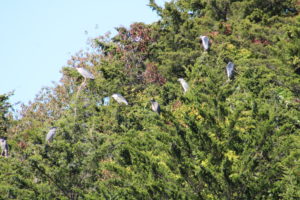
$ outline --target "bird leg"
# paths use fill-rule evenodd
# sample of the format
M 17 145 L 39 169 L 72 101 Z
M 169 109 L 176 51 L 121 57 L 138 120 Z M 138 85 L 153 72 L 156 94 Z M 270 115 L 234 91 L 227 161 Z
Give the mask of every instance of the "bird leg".
M 83 87 L 84 87 L 86 82 L 86 78 L 84 78 L 84 80 L 80 86 L 77 92 L 75 100 L 77 101 L 78 96 L 82 88 Z
M 86 78 L 84 78 L 84 80 L 81 85 L 80 85 L 78 90 L 76 94 L 75 103 L 77 102 L 78 96 L 81 90 L 85 85 L 86 81 Z M 76 117 L 76 113 L 77 109 L 75 106 L 75 115 Z

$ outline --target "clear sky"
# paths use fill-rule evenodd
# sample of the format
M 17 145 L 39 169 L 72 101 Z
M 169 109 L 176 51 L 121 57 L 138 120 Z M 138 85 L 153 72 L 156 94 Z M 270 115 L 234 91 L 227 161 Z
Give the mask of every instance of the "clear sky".
M 109 31 L 113 32 L 115 27 L 122 26 L 127 27 L 134 22 L 138 22 L 151 23 L 159 19 L 156 13 L 147 6 L 149 0 L 0 0 L 0 94 L 7 93 L 14 90 L 15 92 L 10 101 L 12 103 L 20 102 L 25 103 L 33 99 L 42 87 L 47 86 L 53 86 L 52 82 L 58 82 L 61 76 L 60 69 L 66 65 L 68 59 L 75 53 L 88 47 L 87 43 L 87 39 L 102 35 Z M 159 5 L 163 5 L 166 0 L 155 0 Z

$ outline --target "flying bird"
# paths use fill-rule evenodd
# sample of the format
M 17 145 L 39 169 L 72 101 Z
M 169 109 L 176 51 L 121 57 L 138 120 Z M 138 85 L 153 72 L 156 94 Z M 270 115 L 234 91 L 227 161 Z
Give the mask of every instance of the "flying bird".
M 188 90 L 189 88 L 189 87 L 188 83 L 182 78 L 179 78 L 178 80 L 181 84 L 183 88 L 185 94 Z
M 128 103 L 126 99 L 120 94 L 118 93 L 113 94 L 112 96 L 119 104 L 123 103 L 127 105 L 128 105 Z
M 232 62 L 228 62 L 228 63 L 226 67 L 227 75 L 229 80 L 233 78 L 234 70 L 234 64 Z
M 6 138 L 2 137 L 1 139 L 0 137 L 0 144 L 2 152 L 1 150 L 1 156 L 8 157 L 8 146 Z
M 52 127 L 49 131 L 46 136 L 46 142 L 48 142 L 52 141 L 54 137 L 56 134 L 57 127 Z
M 200 36 L 200 37 L 202 41 L 203 48 L 207 51 L 209 48 L 209 38 L 206 36 Z
M 159 115 L 160 113 L 160 105 L 157 103 L 159 102 L 157 102 L 153 99 L 150 100 L 151 104 L 151 107 L 153 111 L 158 113 Z

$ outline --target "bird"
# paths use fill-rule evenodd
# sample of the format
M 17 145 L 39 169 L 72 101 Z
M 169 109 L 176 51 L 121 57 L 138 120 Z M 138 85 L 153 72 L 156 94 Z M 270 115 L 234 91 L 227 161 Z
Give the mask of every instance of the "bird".
M 52 140 L 56 134 L 57 127 L 52 127 L 49 131 L 46 136 L 46 142 L 48 142 L 52 141 Z
M 234 72 L 234 64 L 232 62 L 228 62 L 227 66 L 226 67 L 227 75 L 229 80 L 232 79 Z
M 153 99 L 150 100 L 151 104 L 151 107 L 153 111 L 158 113 L 159 115 L 160 113 L 160 106 L 157 101 L 156 101 Z
M 103 104 L 104 106 L 108 106 L 110 101 L 110 97 L 104 97 L 103 100 Z
M 188 83 L 182 78 L 179 78 L 178 80 L 181 84 L 183 88 L 185 94 L 188 90 L 189 88 L 189 87 Z
M 76 97 L 76 101 L 77 99 L 82 87 L 85 85 L 87 79 L 95 79 L 94 75 L 86 69 L 82 67 L 75 67 L 78 72 L 84 77 L 84 80 L 80 86 L 77 92 Z M 76 108 L 75 110 L 75 116 L 76 114 Z
M 128 103 L 126 99 L 120 94 L 118 93 L 113 94 L 112 96 L 119 104 L 123 103 L 127 105 L 128 105 Z
M 200 36 L 200 38 L 202 41 L 203 48 L 207 51 L 209 48 L 209 38 L 206 36 Z
M 2 137 L 1 139 L 0 137 L 0 144 L 2 152 L 1 150 L 1 156 L 8 157 L 8 146 L 6 138 Z
M 94 75 L 92 73 L 86 69 L 82 67 L 76 67 L 76 70 L 86 79 L 95 79 Z

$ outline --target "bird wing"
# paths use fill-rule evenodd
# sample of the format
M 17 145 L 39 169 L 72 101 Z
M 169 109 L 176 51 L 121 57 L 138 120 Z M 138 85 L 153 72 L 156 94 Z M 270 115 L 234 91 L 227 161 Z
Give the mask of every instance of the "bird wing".
M 123 97 L 122 98 L 122 102 L 126 104 L 127 106 L 128 104 L 127 100 Z
M 118 94 L 113 95 L 113 98 L 119 103 L 123 103 L 127 105 L 128 105 L 128 103 L 126 99 L 120 94 L 116 93 Z
M 56 132 L 56 129 L 49 129 L 51 130 L 47 133 L 46 137 L 46 141 L 48 141 L 53 138 Z
M 154 107 L 155 105 L 155 111 L 158 113 L 160 113 L 160 106 L 157 101 L 156 103 L 155 101 Z
M 186 92 L 189 88 L 189 87 L 188 83 L 184 80 L 183 79 L 182 86 Z
M 226 67 L 227 75 L 230 79 L 231 78 L 233 74 L 234 68 L 234 64 L 231 62 L 229 62 Z
M 204 47 L 205 50 L 206 48 L 206 51 L 209 47 L 209 38 L 206 36 L 205 35 L 202 39 L 202 43 Z
M 151 106 L 152 110 L 156 112 L 158 107 L 158 103 L 155 101 L 154 100 L 151 104 Z
M 6 140 L 2 139 L 1 140 L 1 149 L 4 150 L 6 145 Z
M 87 70 L 83 68 L 77 68 L 78 72 L 83 76 L 86 78 L 93 79 L 95 78 L 93 74 Z

